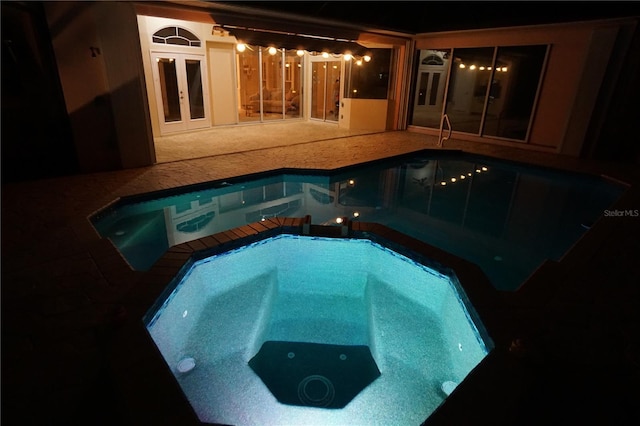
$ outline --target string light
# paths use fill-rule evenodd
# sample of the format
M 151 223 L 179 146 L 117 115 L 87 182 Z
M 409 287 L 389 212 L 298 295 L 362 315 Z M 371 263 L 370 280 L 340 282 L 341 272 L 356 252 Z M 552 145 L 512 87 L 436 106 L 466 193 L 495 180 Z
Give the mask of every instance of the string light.
M 370 62 L 372 59 L 371 55 L 356 56 L 349 52 L 345 52 L 344 54 L 332 54 L 326 51 L 322 52 L 307 51 L 302 49 L 295 50 L 298 57 L 303 57 L 307 53 L 314 55 L 320 54 L 324 59 L 328 59 L 332 56 L 336 58 L 342 58 L 346 61 L 354 60 L 357 66 L 362 66 L 364 62 Z M 236 47 L 237 52 L 242 53 L 246 51 L 247 49 L 253 51 L 253 49 L 247 44 L 238 40 Z M 274 46 L 269 46 L 267 52 L 271 55 L 276 55 L 280 49 L 279 49 Z M 298 65 L 299 67 L 302 65 Z
M 483 66 L 479 66 L 479 67 L 474 64 L 473 64 L 468 67 L 471 71 L 478 69 L 482 71 L 486 70 L 491 71 L 492 67 L 488 66 L 488 67 Z M 504 66 L 502 67 L 496 67 L 495 71 L 498 72 L 506 72 L 508 71 L 508 67 Z M 461 69 L 463 69 L 467 68 L 467 64 L 461 63 L 457 66 Z

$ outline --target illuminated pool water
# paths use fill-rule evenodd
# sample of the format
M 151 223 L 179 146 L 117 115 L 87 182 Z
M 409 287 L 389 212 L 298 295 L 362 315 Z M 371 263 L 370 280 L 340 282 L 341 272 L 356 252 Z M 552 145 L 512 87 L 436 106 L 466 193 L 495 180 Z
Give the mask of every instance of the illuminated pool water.
M 145 318 L 146 327 L 201 421 L 233 425 L 268 424 L 342 425 L 347 424 L 420 424 L 445 400 L 450 382 L 460 383 L 493 346 L 455 275 L 447 275 L 432 265 L 426 266 L 372 241 L 360 239 L 341 239 L 280 235 L 195 262 L 161 297 Z M 299 404 L 281 403 L 249 363 L 268 342 L 296 342 L 342 346 L 328 373 L 315 374 L 313 363 L 302 378 L 294 378 L 290 394 L 300 396 Z M 330 370 L 350 361 L 351 347 L 368 348 L 380 374 L 371 378 L 343 408 L 322 408 L 329 399 L 338 398 L 347 383 L 339 383 L 340 372 L 332 376 Z M 278 363 L 298 362 L 303 355 L 292 348 Z M 280 385 L 285 386 L 288 370 L 284 367 Z
M 439 248 L 480 266 L 496 289 L 514 291 L 547 259 L 559 260 L 622 193 L 625 188 L 599 177 L 561 172 L 467 155 L 426 153 L 348 168 L 332 174 L 295 172 L 270 174 L 252 178 L 245 177 L 228 181 L 123 199 L 93 216 L 92 223 L 103 237 L 111 239 L 135 270 L 147 270 L 172 246 L 271 217 L 303 217 L 310 214 L 316 224 L 331 224 L 342 217 L 382 224 Z

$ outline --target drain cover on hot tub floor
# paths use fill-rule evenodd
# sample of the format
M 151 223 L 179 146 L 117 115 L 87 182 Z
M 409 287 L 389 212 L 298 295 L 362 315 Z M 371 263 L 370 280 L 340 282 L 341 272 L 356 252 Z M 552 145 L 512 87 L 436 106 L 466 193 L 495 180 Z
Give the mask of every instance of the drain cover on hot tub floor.
M 255 371 L 275 397 L 283 404 L 331 408 L 343 408 L 360 392 L 381 375 L 367 345 L 350 346 L 299 342 L 267 341 L 262 346 L 260 350 L 249 362 L 249 366 Z

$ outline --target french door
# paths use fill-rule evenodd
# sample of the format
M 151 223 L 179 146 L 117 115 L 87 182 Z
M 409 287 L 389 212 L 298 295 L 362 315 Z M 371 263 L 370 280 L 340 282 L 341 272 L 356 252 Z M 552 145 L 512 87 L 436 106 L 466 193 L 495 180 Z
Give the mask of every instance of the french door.
M 208 92 L 206 85 L 206 62 L 203 55 L 199 55 L 179 53 L 152 52 L 152 65 L 158 115 L 161 134 L 191 130 L 210 127 Z

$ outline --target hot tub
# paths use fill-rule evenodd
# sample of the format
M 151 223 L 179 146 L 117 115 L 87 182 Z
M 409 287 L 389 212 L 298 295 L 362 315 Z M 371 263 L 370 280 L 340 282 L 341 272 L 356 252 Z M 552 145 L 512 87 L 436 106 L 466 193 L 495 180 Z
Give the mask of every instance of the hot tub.
M 166 290 L 145 318 L 145 325 L 201 422 L 239 425 L 252 424 L 421 424 L 487 354 L 493 345 L 454 274 L 448 274 L 367 239 L 278 235 L 196 261 Z

